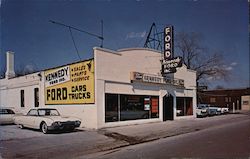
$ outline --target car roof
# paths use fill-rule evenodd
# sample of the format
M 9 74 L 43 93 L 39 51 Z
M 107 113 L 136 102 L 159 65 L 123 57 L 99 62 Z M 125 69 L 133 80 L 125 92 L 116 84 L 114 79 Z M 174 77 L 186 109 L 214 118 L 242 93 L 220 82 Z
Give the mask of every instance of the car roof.
M 58 109 L 52 108 L 32 108 L 29 110 L 56 110 Z

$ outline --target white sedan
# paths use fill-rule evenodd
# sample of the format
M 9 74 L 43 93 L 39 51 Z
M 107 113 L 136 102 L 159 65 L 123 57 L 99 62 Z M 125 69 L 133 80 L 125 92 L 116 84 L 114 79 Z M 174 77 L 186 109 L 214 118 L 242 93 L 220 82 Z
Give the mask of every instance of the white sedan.
M 29 127 L 27 128 L 39 129 L 45 134 L 49 132 L 47 131 L 54 130 L 63 130 L 67 129 L 68 130 L 72 130 L 80 126 L 81 122 L 79 119 L 71 117 L 64 117 L 60 116 L 59 112 L 55 109 L 45 108 L 41 108 L 37 109 L 32 109 L 26 114 L 28 115 L 23 115 L 14 117 L 14 120 L 15 124 L 19 125 L 20 128 Z
M 0 110 L 0 125 L 5 124 L 12 124 L 14 123 L 13 118 L 15 114 L 13 110 L 9 108 L 5 108 L 1 107 Z

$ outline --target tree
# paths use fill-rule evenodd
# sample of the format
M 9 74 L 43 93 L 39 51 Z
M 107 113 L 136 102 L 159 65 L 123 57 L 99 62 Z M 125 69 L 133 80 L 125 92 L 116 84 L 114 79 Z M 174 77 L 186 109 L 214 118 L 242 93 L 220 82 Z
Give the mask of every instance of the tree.
M 0 71 L 0 79 L 6 78 L 5 77 L 5 69 L 1 68 Z
M 182 32 L 177 34 L 176 39 L 176 47 L 185 64 L 186 64 L 188 69 L 191 69 L 196 71 L 197 73 L 197 77 L 196 81 L 199 82 L 203 82 L 208 80 L 206 79 L 222 79 L 226 80 L 229 79 L 230 74 L 230 70 L 227 69 L 224 58 L 220 52 L 216 51 L 212 51 L 205 47 L 204 47 L 202 43 L 203 39 L 202 35 L 198 33 L 188 33 Z
M 15 71 L 15 75 L 16 77 L 25 75 L 33 73 L 37 71 L 36 67 L 34 66 L 36 65 L 29 64 L 25 66 L 23 65 L 19 65 L 19 66 Z M 5 77 L 6 68 L 1 68 L 0 73 L 0 79 L 6 78 Z

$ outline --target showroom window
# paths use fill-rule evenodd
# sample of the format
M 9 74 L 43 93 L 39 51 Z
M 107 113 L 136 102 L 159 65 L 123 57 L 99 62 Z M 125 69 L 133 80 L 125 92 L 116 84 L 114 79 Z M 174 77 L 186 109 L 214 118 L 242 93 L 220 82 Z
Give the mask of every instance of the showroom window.
M 193 109 L 192 98 L 190 97 L 177 97 L 176 100 L 176 108 L 177 106 L 176 115 L 179 116 L 184 116 L 193 115 Z
M 118 95 L 116 94 L 105 94 L 105 122 L 111 122 L 118 121 Z
M 159 97 L 155 96 L 134 95 L 130 95 L 110 94 L 106 94 L 105 96 L 106 100 L 105 105 L 105 122 L 123 121 L 132 120 L 143 119 L 158 118 L 159 116 Z

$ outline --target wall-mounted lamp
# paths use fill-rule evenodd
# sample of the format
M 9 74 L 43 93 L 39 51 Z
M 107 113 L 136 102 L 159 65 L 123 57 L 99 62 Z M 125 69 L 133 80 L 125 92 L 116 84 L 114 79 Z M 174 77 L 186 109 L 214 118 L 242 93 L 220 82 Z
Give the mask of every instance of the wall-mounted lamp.
M 37 74 L 40 79 L 40 82 L 42 80 L 42 76 L 40 71 L 38 74 Z

